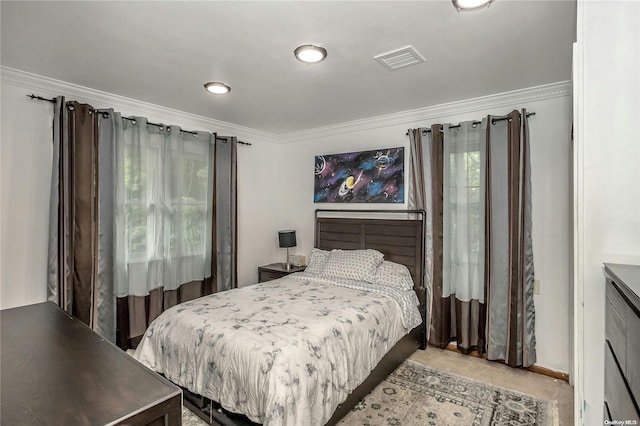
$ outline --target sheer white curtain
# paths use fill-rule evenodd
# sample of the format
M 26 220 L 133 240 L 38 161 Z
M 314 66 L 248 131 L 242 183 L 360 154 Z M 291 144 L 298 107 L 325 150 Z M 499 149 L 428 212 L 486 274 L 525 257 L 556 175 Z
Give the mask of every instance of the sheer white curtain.
M 484 245 L 485 217 L 486 127 L 487 119 L 480 122 L 463 122 L 458 126 L 444 125 L 444 165 L 443 182 L 444 189 L 443 210 L 443 286 L 443 298 L 453 294 L 459 301 L 468 302 L 474 299 L 484 304 L 484 271 L 485 249 Z
M 184 283 L 201 280 L 211 276 L 212 237 L 213 169 L 215 135 L 203 132 L 183 132 L 179 127 L 149 124 L 145 118 L 126 119 L 115 113 L 116 141 L 116 288 L 118 297 L 147 295 L 154 289 L 174 290 Z

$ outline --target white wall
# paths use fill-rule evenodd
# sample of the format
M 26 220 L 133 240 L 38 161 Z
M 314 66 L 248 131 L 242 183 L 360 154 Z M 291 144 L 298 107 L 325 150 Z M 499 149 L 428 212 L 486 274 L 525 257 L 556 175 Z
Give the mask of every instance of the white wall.
M 30 101 L 25 95 L 25 91 L 15 87 L 2 84 L 1 89 L 1 121 L 0 170 L 1 175 L 0 192 L 0 307 L 4 308 L 40 302 L 46 300 L 47 243 L 49 220 L 49 197 L 51 177 L 52 131 L 52 108 L 50 103 Z
M 640 118 L 640 84 L 637 79 L 640 66 L 640 2 L 580 1 L 578 5 L 578 32 L 575 52 L 576 72 L 574 87 L 576 92 L 575 199 L 576 247 L 574 261 L 576 265 L 576 346 L 579 353 L 576 361 L 582 373 L 582 383 L 576 383 L 576 419 L 580 424 L 591 425 L 602 424 L 604 390 L 604 341 L 605 277 L 602 262 L 640 264 L 640 146 L 637 128 Z M 583 397 L 586 404 L 584 413 L 580 413 Z
M 407 208 L 407 205 L 363 204 L 345 205 L 317 204 L 313 202 L 314 175 L 312 171 L 315 155 L 402 146 L 408 156 L 407 129 L 447 122 L 456 123 L 466 120 L 479 119 L 490 113 L 500 115 L 515 109 L 525 108 L 536 113 L 530 120 L 533 209 L 533 239 L 536 279 L 541 280 L 541 294 L 535 297 L 536 315 L 537 365 L 566 373 L 570 371 L 570 334 L 572 319 L 569 314 L 571 277 L 570 258 L 570 155 L 571 103 L 568 82 L 544 87 L 476 99 L 414 111 L 286 135 L 283 139 L 286 143 L 282 157 L 295 158 L 280 169 L 280 180 L 288 195 L 288 201 L 280 209 L 280 226 L 297 230 L 298 238 L 297 252 L 308 256 L 313 246 L 313 213 L 316 208 Z
M 1 80 L 1 136 L 0 239 L 1 243 L 0 262 L 0 309 L 46 301 L 46 273 L 51 165 L 52 104 L 29 99 L 26 95 L 34 92 L 44 97 L 64 95 L 71 99 L 89 103 L 98 108 L 112 107 L 126 115 L 147 116 L 150 121 L 179 125 L 186 129 L 216 131 L 222 135 L 238 136 L 240 140 L 252 143 L 252 146 L 238 145 L 238 278 L 240 286 L 257 282 L 257 266 L 273 261 L 280 254 L 273 240 L 277 230 L 275 224 L 277 189 L 271 180 L 279 146 L 275 144 L 272 135 L 218 121 L 181 112 L 2 67 Z

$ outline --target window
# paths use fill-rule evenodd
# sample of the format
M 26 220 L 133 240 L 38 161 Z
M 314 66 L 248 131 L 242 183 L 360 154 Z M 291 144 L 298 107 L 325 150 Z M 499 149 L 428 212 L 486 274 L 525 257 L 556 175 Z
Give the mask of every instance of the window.
M 479 147 L 470 145 L 469 149 L 478 149 L 474 151 L 455 152 L 450 154 L 449 195 L 449 200 L 452 218 L 457 218 L 451 223 L 452 239 L 465 238 L 468 243 L 468 251 L 456 251 L 452 253 L 452 261 L 457 262 L 467 262 L 474 258 L 477 262 L 477 254 L 480 249 L 480 244 L 483 240 L 484 224 L 484 215 L 480 209 L 484 209 L 484 200 L 480 198 L 481 188 L 480 177 L 481 173 L 480 154 Z M 466 233 L 465 237 L 457 235 L 457 231 Z
M 444 232 L 443 247 L 443 294 L 456 294 L 456 298 L 465 301 L 473 299 L 483 300 L 484 265 L 485 171 L 485 149 L 481 139 L 484 130 L 465 125 L 465 128 L 446 129 L 444 137 L 444 171 L 443 182 L 444 186 L 443 203 L 444 214 L 443 221 Z
M 172 191 L 171 210 L 172 219 L 170 223 L 174 224 L 174 228 L 170 230 L 170 250 L 183 256 L 188 255 L 203 255 L 207 239 L 205 234 L 207 215 L 207 197 L 209 173 L 206 158 L 186 153 L 179 157 L 175 158 L 174 162 L 177 166 L 174 170 L 175 174 L 171 180 Z
M 212 163 L 213 151 L 209 143 L 210 135 L 181 132 L 177 127 L 163 128 L 156 126 L 127 125 L 123 123 L 123 138 L 117 142 L 117 177 L 123 181 L 118 186 L 118 202 L 123 214 L 118 213 L 116 228 L 122 235 L 117 239 L 119 247 L 124 247 L 124 251 L 117 252 L 119 268 L 125 271 L 125 275 L 119 278 L 127 281 L 129 287 L 141 288 L 137 293 L 142 294 L 156 287 L 174 288 L 189 281 L 200 280 L 209 275 L 211 262 L 213 177 Z

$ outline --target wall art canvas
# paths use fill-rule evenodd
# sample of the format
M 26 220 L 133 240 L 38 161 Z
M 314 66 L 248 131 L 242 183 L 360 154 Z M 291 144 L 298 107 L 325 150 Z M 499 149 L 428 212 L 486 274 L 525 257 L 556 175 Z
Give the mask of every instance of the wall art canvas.
M 397 147 L 358 152 L 315 156 L 315 168 L 314 202 L 319 203 L 404 203 L 404 147 Z

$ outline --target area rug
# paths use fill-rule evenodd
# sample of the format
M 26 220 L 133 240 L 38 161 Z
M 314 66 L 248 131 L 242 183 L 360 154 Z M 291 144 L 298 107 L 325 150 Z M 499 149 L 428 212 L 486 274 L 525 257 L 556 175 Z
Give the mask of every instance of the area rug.
M 538 399 L 531 396 L 452 374 L 431 368 L 408 359 L 349 413 L 339 424 L 345 426 L 401 425 L 406 426 L 441 425 L 445 426 L 528 425 L 558 426 L 556 402 Z
M 542 400 L 531 396 L 434 369 L 411 360 L 407 360 L 379 385 L 348 414 L 338 425 L 343 426 L 474 426 L 501 425 L 518 426 L 525 425 L 558 426 L 556 401 Z M 183 412 L 183 426 L 199 426 L 207 424 L 184 407 Z

